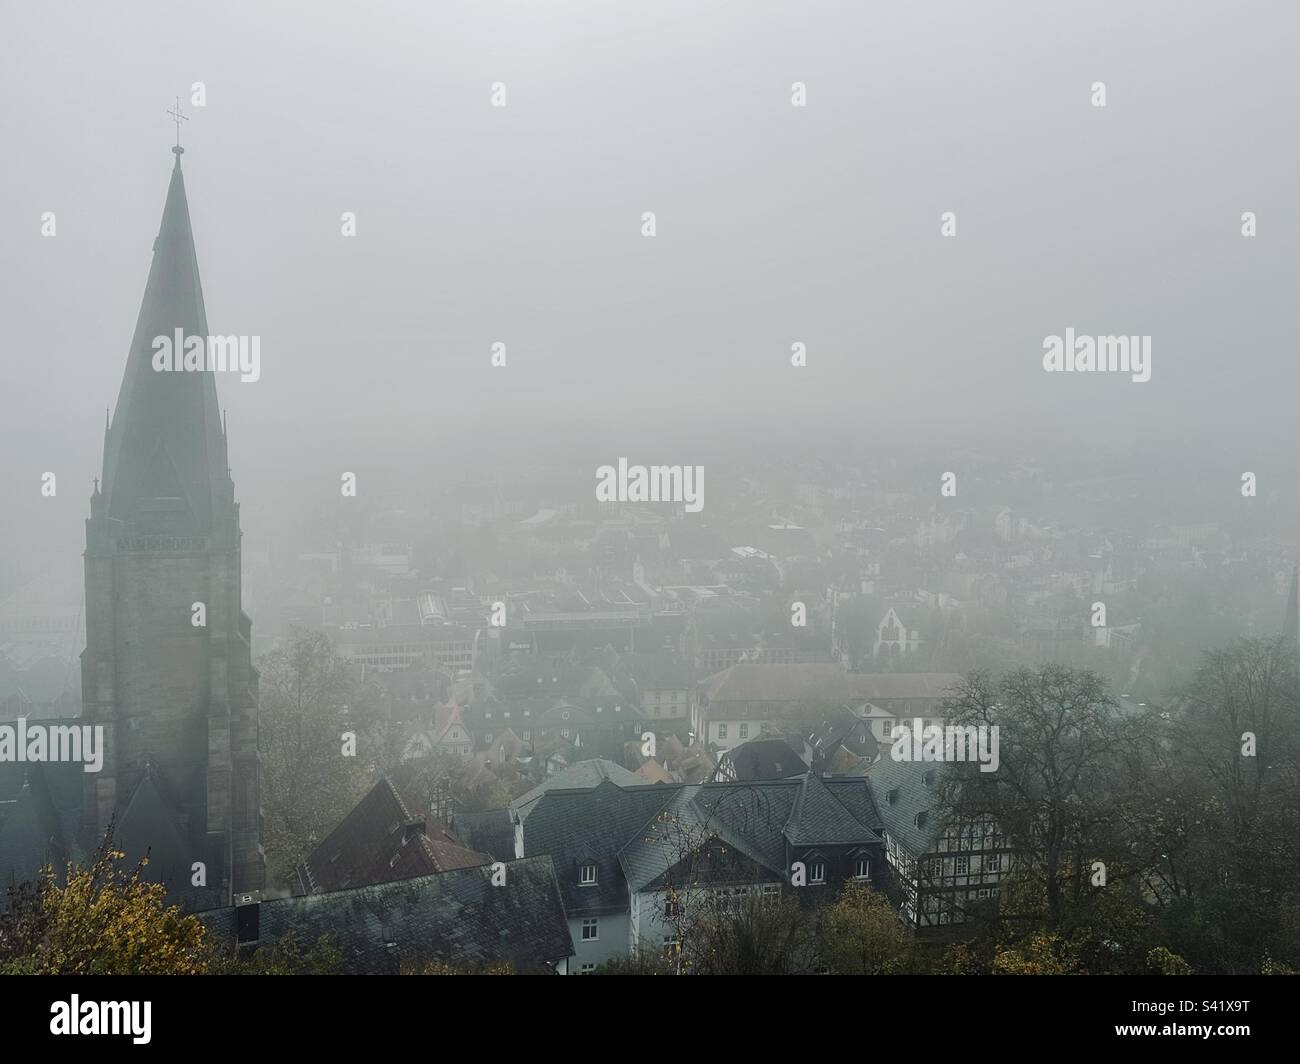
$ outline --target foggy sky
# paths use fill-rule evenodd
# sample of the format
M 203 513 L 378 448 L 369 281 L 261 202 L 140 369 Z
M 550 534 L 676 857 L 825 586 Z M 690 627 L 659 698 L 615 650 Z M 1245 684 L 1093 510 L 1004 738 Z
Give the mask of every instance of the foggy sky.
M 1143 464 L 1150 449 L 1245 469 L 1294 470 L 1300 232 L 1297 225 L 1300 9 L 1293 3 L 596 3 L 29 4 L 5 0 L 0 38 L 0 277 L 8 358 L 0 400 L 4 546 L 80 550 L 91 477 L 101 469 L 104 410 L 114 406 L 167 189 L 174 129 L 165 111 L 182 96 L 186 181 L 211 331 L 262 336 L 261 381 L 218 380 L 231 425 L 231 463 L 245 518 L 289 495 L 337 493 L 339 471 L 359 468 L 417 485 L 480 460 L 574 462 L 576 481 L 624 453 L 641 460 L 698 463 L 720 448 L 825 446 L 960 455 L 985 444 L 1044 458 L 1094 449 Z M 1042 339 L 1065 331 L 1152 335 L 1153 379 L 1043 373 Z M 39 497 L 42 471 L 59 472 L 58 499 Z M 958 236 L 939 237 L 940 212 L 957 212 Z M 340 237 L 340 212 L 357 212 L 358 237 Z M 1243 240 L 1239 217 L 1256 211 L 1260 236 Z M 41 238 L 40 213 L 57 212 L 58 237 Z M 789 366 L 791 342 L 808 344 L 809 366 Z M 505 370 L 487 364 L 495 340 L 509 345 Z M 1091 82 L 1106 82 L 1108 107 L 1089 105 Z M 790 107 L 793 81 L 808 84 L 808 107 Z M 657 213 L 658 236 L 639 235 L 644 210 Z M 488 105 L 495 81 L 506 83 L 508 107 Z M 207 107 L 189 106 L 194 81 L 206 83 Z

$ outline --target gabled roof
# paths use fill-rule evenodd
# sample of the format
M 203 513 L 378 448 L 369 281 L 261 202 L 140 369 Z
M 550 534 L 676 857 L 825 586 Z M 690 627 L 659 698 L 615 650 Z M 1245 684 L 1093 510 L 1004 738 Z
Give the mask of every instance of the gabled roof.
M 539 797 L 522 828 L 525 855 L 548 854 L 552 856 L 568 915 L 617 911 L 627 907 L 627 892 L 618 853 L 630 837 L 653 818 L 674 795 L 675 789 L 665 785 L 649 785 L 629 773 L 632 783 L 622 788 L 609 780 L 578 790 L 550 790 Z M 587 886 L 579 883 L 579 867 L 585 864 L 596 865 L 596 882 Z
M 853 791 L 843 790 L 845 801 L 814 773 L 807 773 L 800 778 L 758 783 L 727 783 L 680 787 L 654 820 L 640 828 L 618 855 L 629 885 L 635 892 L 656 884 L 693 849 L 714 839 L 778 879 L 786 876 L 787 842 L 794 847 L 879 844 L 879 836 L 872 830 L 870 804 L 860 779 Z
M 293 932 L 298 943 L 312 944 L 327 934 L 342 953 L 342 970 L 348 974 L 391 974 L 402 968 L 440 960 L 455 969 L 509 963 L 516 973 L 539 973 L 574 953 L 551 859 L 542 856 L 506 863 L 504 885 L 492 885 L 492 867 L 465 868 L 374 886 L 260 902 L 258 945 L 268 945 Z M 237 931 L 234 907 L 197 914 L 219 940 L 234 943 Z
M 450 833 L 431 828 L 424 817 L 413 813 L 389 781 L 383 777 L 334 830 L 317 845 L 297 870 L 302 893 L 319 893 L 408 879 L 430 874 L 491 863 L 491 856 L 464 848 Z
M 840 845 L 879 841 L 879 837 L 842 802 L 814 772 L 803 776 L 784 834 L 793 846 L 826 845 Z
M 762 738 L 747 741 L 723 754 L 721 760 L 730 762 L 737 780 L 778 780 L 807 773 L 809 767 L 784 738 Z
M 636 832 L 619 853 L 619 861 L 629 888 L 635 892 L 658 884 L 676 867 L 703 847 L 715 847 L 717 852 L 725 853 L 733 864 L 738 860 L 763 868 L 775 878 L 783 877 L 784 853 L 775 854 L 761 846 L 755 846 L 749 833 L 738 831 L 729 808 L 718 808 L 727 795 L 721 791 L 709 798 L 704 797 L 705 785 L 680 787 L 659 813 Z
M 590 789 L 605 780 L 609 780 L 621 786 L 634 786 L 643 782 L 634 773 L 607 759 L 596 758 L 576 762 L 514 800 L 512 805 L 521 821 L 526 820 L 538 800 L 548 791 L 560 789 Z
M 468 733 L 459 705 L 453 704 L 444 704 L 436 707 L 434 713 L 434 721 L 430 736 L 431 740 L 435 746 L 443 742 L 452 727 L 458 725 Z
M 142 877 L 151 882 L 165 883 L 173 900 L 178 897 L 186 899 L 192 908 L 203 908 L 220 902 L 220 894 L 214 885 L 220 882 L 220 870 L 208 868 L 208 888 L 191 887 L 192 850 L 174 813 L 176 805 L 151 766 L 147 766 L 117 816 L 114 832 L 113 846 L 123 853 L 125 867 L 132 868 L 142 859 L 148 857 Z

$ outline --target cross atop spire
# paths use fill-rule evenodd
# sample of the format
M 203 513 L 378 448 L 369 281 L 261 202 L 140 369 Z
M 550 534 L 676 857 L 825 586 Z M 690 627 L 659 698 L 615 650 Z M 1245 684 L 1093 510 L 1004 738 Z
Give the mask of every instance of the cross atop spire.
M 173 117 L 176 127 L 176 144 L 172 152 L 177 155 L 183 154 L 184 150 L 181 146 L 180 142 L 181 136 L 181 123 L 188 120 L 188 116 L 185 116 L 181 111 L 179 97 L 178 95 L 175 100 L 175 109 L 165 112 Z

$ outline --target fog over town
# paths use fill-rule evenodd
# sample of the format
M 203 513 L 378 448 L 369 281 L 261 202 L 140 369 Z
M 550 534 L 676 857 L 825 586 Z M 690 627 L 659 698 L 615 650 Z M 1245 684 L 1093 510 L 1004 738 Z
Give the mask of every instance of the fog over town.
M 1293 4 L 782 3 L 206 4 L 6 4 L 0 48 L 0 279 L 9 351 L 0 421 L 0 974 L 1291 974 L 1300 967 L 1300 639 L 1297 634 L 1300 99 L 1293 80 L 1300 21 Z M 81 889 L 120 900 L 120 926 L 77 915 Z

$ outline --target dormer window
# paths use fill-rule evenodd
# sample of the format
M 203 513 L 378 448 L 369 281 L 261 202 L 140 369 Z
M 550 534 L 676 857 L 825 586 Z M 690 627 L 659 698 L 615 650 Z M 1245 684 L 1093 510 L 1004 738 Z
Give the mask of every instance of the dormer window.
M 924 772 L 922 778 L 924 785 L 928 787 L 933 787 L 935 780 L 935 771 L 931 769 Z
M 808 865 L 809 885 L 826 883 L 826 865 L 824 861 L 816 860 L 812 860 Z
M 597 865 L 594 863 L 585 863 L 580 865 L 579 870 L 579 886 L 595 885 L 597 882 Z
M 895 788 L 888 791 L 886 795 L 886 801 L 888 805 L 892 806 L 896 804 L 899 796 L 899 792 L 897 788 Z
M 864 857 L 857 857 L 853 863 L 853 879 L 861 881 L 865 881 L 870 879 L 871 867 L 871 863 L 869 859 Z
M 928 811 L 921 811 L 916 815 L 914 823 L 917 828 L 924 828 L 928 821 Z

